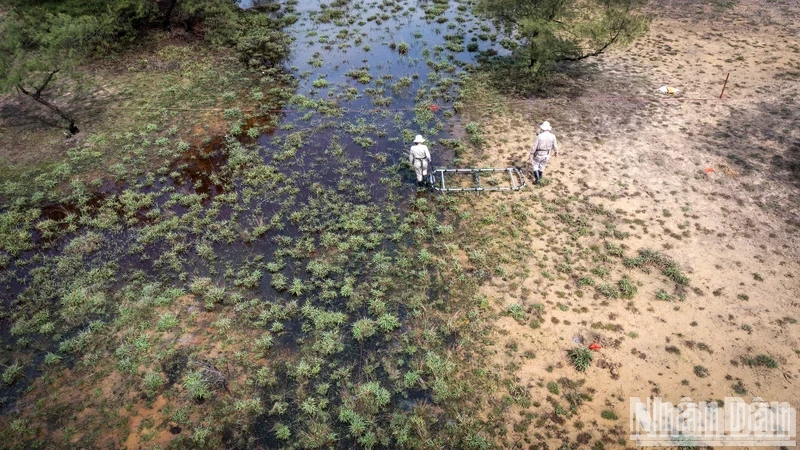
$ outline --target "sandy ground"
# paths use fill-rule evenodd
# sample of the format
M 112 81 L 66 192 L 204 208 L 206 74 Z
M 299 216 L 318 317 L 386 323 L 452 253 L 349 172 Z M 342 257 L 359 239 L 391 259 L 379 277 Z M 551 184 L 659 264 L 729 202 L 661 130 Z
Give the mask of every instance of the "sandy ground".
M 560 445 L 559 435 L 575 436 L 586 432 L 609 447 L 628 446 L 629 397 L 661 396 L 674 404 L 687 396 L 698 402 L 735 396 L 731 386 L 740 382 L 747 389 L 746 402 L 754 397 L 800 405 L 800 253 L 798 230 L 800 214 L 800 114 L 797 103 L 800 92 L 800 6 L 796 3 L 741 2 L 733 8 L 720 10 L 704 4 L 671 2 L 657 13 L 648 36 L 630 48 L 608 54 L 598 61 L 592 80 L 573 89 L 572 98 L 534 101 L 499 116 L 484 117 L 490 154 L 486 166 L 524 166 L 537 123 L 550 119 L 563 153 L 551 159 L 547 174 L 550 184 L 519 196 L 542 194 L 547 200 L 575 196 L 606 207 L 631 235 L 623 241 L 630 255 L 640 248 L 659 249 L 679 263 L 692 280 L 685 302 L 655 300 L 658 288 L 672 289 L 666 277 L 618 267 L 617 274 L 627 274 L 641 286 L 632 302 L 573 296 L 574 282 L 562 275 L 550 282 L 540 275 L 543 258 L 552 257 L 570 236 L 547 231 L 531 220 L 526 228 L 535 257 L 526 262 L 532 276 L 518 287 L 498 278 L 483 290 L 502 310 L 515 303 L 547 305 L 540 329 L 504 316 L 498 321 L 495 366 L 499 370 L 515 363 L 518 369 L 505 371 L 518 385 L 529 388 L 531 399 L 548 409 L 546 383 L 564 377 L 584 380 L 593 398 L 560 428 L 552 422 L 533 422 L 523 432 L 519 427 L 509 441 L 537 443 L 536 433 L 552 446 Z M 582 375 L 569 365 L 566 356 L 576 337 L 604 341 L 592 367 Z M 770 355 L 779 363 L 775 369 L 742 365 L 741 356 Z M 675 98 L 659 97 L 656 91 L 663 84 L 682 90 Z M 591 329 L 596 321 L 621 326 L 615 331 Z M 618 421 L 600 419 L 600 412 L 609 409 L 620 415 Z M 706 367 L 709 376 L 701 378 L 694 374 L 695 365 Z M 718 99 L 727 72 L 731 75 L 723 100 Z M 485 194 L 484 208 L 497 200 Z M 540 205 L 531 215 L 545 217 Z M 523 357 L 524 351 L 535 352 L 535 358 Z M 564 302 L 569 308 L 555 308 L 556 302 Z M 553 294 L 567 289 L 567 297 Z M 506 351 L 513 342 L 518 351 Z M 544 225 L 557 226 L 551 218 Z

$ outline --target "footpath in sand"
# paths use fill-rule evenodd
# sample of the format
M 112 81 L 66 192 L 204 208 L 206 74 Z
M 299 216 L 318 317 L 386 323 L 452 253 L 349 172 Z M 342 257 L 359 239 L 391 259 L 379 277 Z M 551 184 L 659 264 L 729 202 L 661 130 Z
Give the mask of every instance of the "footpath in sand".
M 528 151 L 539 123 L 549 119 L 560 142 L 561 155 L 551 159 L 545 176 L 550 182 L 517 194 L 529 211 L 516 245 L 532 252 L 522 260 L 521 277 L 496 276 L 483 290 L 499 311 L 494 349 L 494 366 L 511 387 L 497 396 L 527 391 L 534 409 L 509 407 L 507 444 L 579 442 L 634 447 L 628 439 L 629 398 L 659 396 L 676 405 L 684 397 L 708 402 L 738 395 L 749 402 L 754 397 L 800 405 L 800 246 L 800 222 L 800 34 L 799 7 L 746 1 L 724 11 L 692 3 L 675 2 L 659 11 L 647 36 L 632 47 L 606 55 L 561 94 L 469 117 L 486 128 L 483 167 L 525 167 L 529 174 Z M 691 280 L 687 287 L 679 286 L 658 270 L 642 271 L 619 262 L 618 245 L 629 258 L 641 249 L 653 249 L 674 260 Z M 586 373 L 576 372 L 566 355 L 577 343 L 602 345 Z M 476 200 L 476 214 L 492 214 L 498 194 L 485 194 Z M 676 97 L 660 96 L 656 89 L 666 84 L 682 90 Z M 636 293 L 627 300 L 620 276 L 634 283 Z M 731 76 L 722 101 L 718 99 L 727 72 Z M 574 402 L 582 405 L 571 413 L 567 407 Z M 577 402 L 568 393 L 584 394 Z M 603 214 L 591 214 L 600 205 Z

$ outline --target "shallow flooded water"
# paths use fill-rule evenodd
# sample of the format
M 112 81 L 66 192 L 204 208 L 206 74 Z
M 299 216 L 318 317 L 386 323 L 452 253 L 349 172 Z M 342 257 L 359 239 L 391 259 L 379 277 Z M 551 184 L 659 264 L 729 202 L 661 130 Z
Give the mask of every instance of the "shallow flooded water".
M 233 132 L 184 149 L 179 156 L 158 172 L 143 175 L 139 181 L 69 203 L 45 206 L 34 223 L 33 247 L 11 258 L 4 280 L 4 341 L 12 345 L 35 343 L 45 351 L 29 351 L 28 380 L 34 380 L 46 353 L 59 353 L 67 366 L 81 358 L 74 348 L 88 329 L 115 322 L 118 312 L 112 305 L 115 292 L 174 288 L 194 294 L 211 311 L 223 304 L 245 304 L 252 299 L 263 311 L 259 320 L 269 337 L 277 380 L 262 395 L 292 399 L 278 416 L 262 413 L 252 426 L 259 443 L 271 448 L 279 442 L 275 430 L 291 420 L 306 427 L 296 389 L 312 378 L 336 375 L 360 386 L 353 392 L 319 389 L 318 400 L 357 408 L 393 383 L 385 369 L 371 367 L 369 378 L 377 385 L 363 384 L 362 367 L 402 349 L 391 331 L 404 329 L 410 299 L 418 303 L 430 294 L 442 298 L 446 293 L 415 292 L 410 281 L 399 281 L 400 273 L 414 273 L 413 263 L 404 256 L 416 229 L 437 222 L 424 193 L 418 193 L 407 159 L 408 146 L 416 133 L 427 137 L 435 166 L 457 164 L 452 148 L 438 142 L 453 137 L 453 103 L 458 101 L 464 68 L 481 51 L 495 48 L 493 30 L 470 15 L 468 2 L 339 2 L 337 7 L 311 2 L 287 3 L 279 13 L 299 16 L 290 29 L 291 51 L 286 67 L 298 81 L 293 94 L 281 110 L 251 119 L 241 111 L 226 111 Z M 411 383 L 388 401 L 392 407 L 407 411 L 434 398 L 428 386 Z M 180 363 L 163 363 L 170 386 L 179 380 L 188 356 L 179 352 Z M 76 295 L 77 317 L 54 321 L 66 305 L 65 295 Z M 2 386 L 5 411 L 27 383 Z M 27 302 L 47 311 L 43 319 L 12 312 Z M 341 445 L 355 443 L 357 435 L 348 436 L 346 421 L 336 425 Z M 58 341 L 35 331 L 58 328 Z M 367 339 L 381 329 L 387 337 Z M 89 308 L 93 296 L 104 297 Z M 298 370 L 311 370 L 312 375 L 298 375 Z M 126 355 L 117 364 L 129 364 Z

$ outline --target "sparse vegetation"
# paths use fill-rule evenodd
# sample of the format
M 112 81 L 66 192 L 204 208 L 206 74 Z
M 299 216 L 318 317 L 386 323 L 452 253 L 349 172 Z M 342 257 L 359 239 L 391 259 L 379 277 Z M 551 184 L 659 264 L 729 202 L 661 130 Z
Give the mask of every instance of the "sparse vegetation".
M 776 360 L 770 356 L 765 354 L 760 354 L 753 357 L 742 357 L 741 359 L 743 364 L 753 367 L 778 368 L 778 364 Z

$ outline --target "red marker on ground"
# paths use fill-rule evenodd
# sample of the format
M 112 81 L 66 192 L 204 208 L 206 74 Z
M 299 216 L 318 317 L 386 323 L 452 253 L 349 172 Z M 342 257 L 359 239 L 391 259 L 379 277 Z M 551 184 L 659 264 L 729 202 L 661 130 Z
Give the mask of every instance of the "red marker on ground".
M 599 344 L 596 343 L 592 343 L 588 348 L 592 350 L 598 350 L 602 348 Z

